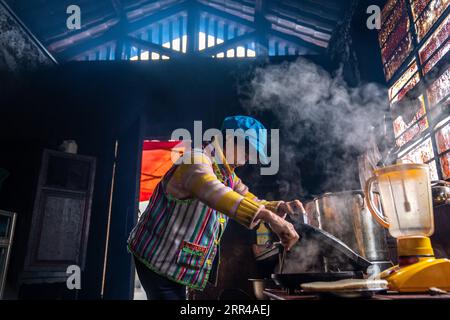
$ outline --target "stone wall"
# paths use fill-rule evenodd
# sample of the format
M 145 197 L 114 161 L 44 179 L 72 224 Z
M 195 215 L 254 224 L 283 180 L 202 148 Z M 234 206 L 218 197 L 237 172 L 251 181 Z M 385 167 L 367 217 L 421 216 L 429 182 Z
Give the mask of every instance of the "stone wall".
M 11 72 L 15 74 L 25 71 L 32 70 L 43 65 L 51 65 L 57 63 L 45 49 L 32 35 L 2 0 L 0 0 L 0 72 Z

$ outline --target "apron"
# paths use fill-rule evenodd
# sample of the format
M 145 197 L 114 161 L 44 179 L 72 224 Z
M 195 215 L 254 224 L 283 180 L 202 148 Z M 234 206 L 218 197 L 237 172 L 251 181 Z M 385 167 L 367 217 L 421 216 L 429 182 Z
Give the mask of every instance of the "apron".
M 164 176 L 156 188 L 150 199 L 149 204 L 130 234 L 128 241 L 128 250 L 138 259 L 153 271 L 171 280 L 193 289 L 204 290 L 211 273 L 215 274 L 212 278 L 216 281 L 217 276 L 219 243 L 229 218 L 225 215 L 209 207 L 198 199 L 179 200 L 166 193 L 165 186 L 172 176 L 177 167 L 175 164 Z M 221 166 L 214 162 L 213 167 L 217 176 L 226 186 L 233 188 L 234 173 L 230 174 Z

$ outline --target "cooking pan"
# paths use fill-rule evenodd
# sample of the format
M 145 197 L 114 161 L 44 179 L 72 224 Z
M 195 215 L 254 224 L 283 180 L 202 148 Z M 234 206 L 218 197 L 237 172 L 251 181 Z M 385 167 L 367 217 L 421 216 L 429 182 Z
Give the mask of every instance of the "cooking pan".
M 301 241 L 313 241 L 318 243 L 320 248 L 320 255 L 327 257 L 334 256 L 339 257 L 343 262 L 344 260 L 352 267 L 351 271 L 366 271 L 372 264 L 372 263 L 352 250 L 352 249 L 340 240 L 329 233 L 325 231 L 304 223 L 298 222 L 294 224 L 296 231 L 301 235 L 302 239 Z
M 296 264 L 297 260 L 290 258 L 289 254 L 284 258 L 280 260 L 280 266 L 279 273 L 272 274 L 272 278 L 277 285 L 290 290 L 300 289 L 300 285 L 304 283 L 320 281 L 336 281 L 346 279 L 360 279 L 364 277 L 364 273 L 371 264 L 368 260 L 359 255 L 350 248 L 344 243 L 332 235 L 322 230 L 301 222 L 297 221 L 294 226 L 301 237 L 301 241 L 293 247 L 301 246 L 297 249 L 301 249 L 302 243 L 313 242 L 317 243 L 320 249 L 317 253 L 317 259 L 324 257 L 334 257 L 341 261 L 341 267 L 348 268 L 333 272 L 305 272 L 287 273 L 283 272 L 285 262 Z M 284 256 L 286 252 L 281 250 L 280 255 Z

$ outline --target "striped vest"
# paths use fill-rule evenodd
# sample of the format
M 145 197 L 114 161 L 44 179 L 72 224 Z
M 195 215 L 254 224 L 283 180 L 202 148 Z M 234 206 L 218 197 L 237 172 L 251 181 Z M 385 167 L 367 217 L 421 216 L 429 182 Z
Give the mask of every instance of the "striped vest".
M 138 259 L 153 271 L 171 280 L 194 289 L 204 290 L 212 269 L 213 262 L 218 250 L 218 244 L 228 222 L 227 216 L 209 207 L 198 199 L 181 200 L 175 199 L 165 192 L 165 187 L 177 167 L 175 164 L 164 176 L 151 197 L 147 207 L 129 236 L 128 243 L 128 249 Z M 228 187 L 233 188 L 233 175 L 228 175 L 224 169 L 215 165 L 219 178 Z

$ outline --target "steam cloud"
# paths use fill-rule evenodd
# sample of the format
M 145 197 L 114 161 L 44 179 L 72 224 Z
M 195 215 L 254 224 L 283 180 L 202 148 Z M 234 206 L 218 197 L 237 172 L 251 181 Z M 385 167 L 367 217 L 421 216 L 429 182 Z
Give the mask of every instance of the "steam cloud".
M 383 134 L 384 118 L 387 108 L 387 92 L 385 88 L 375 83 L 366 83 L 351 88 L 345 81 L 340 70 L 333 75 L 312 62 L 300 58 L 293 62 L 257 68 L 248 87 L 242 88 L 241 93 L 247 98 L 242 102 L 248 113 L 271 115 L 275 121 L 271 125 L 280 129 L 280 170 L 277 183 L 280 198 L 287 199 L 300 198 L 311 195 L 311 190 L 318 192 L 340 191 L 360 188 L 358 174 L 357 156 L 371 147 L 374 140 Z M 291 251 L 284 267 L 284 273 L 312 272 L 321 270 L 318 265 L 320 244 L 309 241 L 301 241 Z M 302 178 L 309 169 L 301 166 L 304 160 L 312 161 L 315 168 L 323 173 L 325 180 L 314 182 L 321 185 L 314 190 L 313 186 L 303 185 L 307 191 L 302 188 Z
M 301 241 L 296 245 L 292 249 L 288 254 L 288 256 L 284 262 L 282 272 L 287 274 L 294 273 L 317 272 L 322 272 L 321 261 L 321 256 L 319 256 L 320 250 L 320 244 L 316 242 L 311 242 Z M 277 271 L 278 273 L 279 267 L 278 265 Z
M 356 156 L 363 152 L 375 133 L 382 134 L 379 129 L 383 127 L 383 116 L 387 108 L 387 90 L 376 83 L 367 83 L 354 88 L 347 85 L 339 71 L 332 75 L 319 66 L 300 57 L 294 62 L 272 65 L 257 69 L 249 86 L 243 90 L 247 98 L 243 103 L 249 114 L 271 113 L 278 123 L 280 130 L 280 179 L 277 183 L 282 197 L 298 197 L 307 193 L 300 186 L 302 168 L 295 164 L 307 157 L 314 160 L 314 165 L 322 170 L 327 179 L 320 188 L 325 191 L 335 191 L 358 187 Z M 301 145 L 306 141 L 310 142 L 310 146 Z M 340 151 L 336 155 L 336 145 Z

